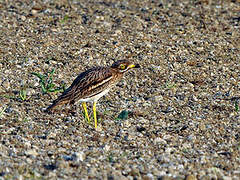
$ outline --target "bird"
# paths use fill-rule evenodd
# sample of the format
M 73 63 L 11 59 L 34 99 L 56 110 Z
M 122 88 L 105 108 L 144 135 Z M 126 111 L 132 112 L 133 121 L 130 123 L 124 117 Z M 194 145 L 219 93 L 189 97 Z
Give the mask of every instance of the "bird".
M 95 129 L 97 129 L 97 124 L 96 105 L 98 100 L 103 96 L 109 92 L 123 77 L 124 73 L 133 68 L 140 68 L 140 64 L 135 64 L 127 60 L 119 60 L 114 62 L 111 66 L 105 67 L 100 66 L 91 68 L 79 74 L 73 82 L 70 87 L 65 90 L 57 99 L 53 101 L 51 105 L 47 107 L 46 112 L 52 112 L 58 105 L 68 104 L 72 105 L 76 102 L 81 101 L 84 112 L 84 114 L 90 124 L 91 122 L 88 114 L 87 107 L 87 102 L 93 102 L 93 112 Z

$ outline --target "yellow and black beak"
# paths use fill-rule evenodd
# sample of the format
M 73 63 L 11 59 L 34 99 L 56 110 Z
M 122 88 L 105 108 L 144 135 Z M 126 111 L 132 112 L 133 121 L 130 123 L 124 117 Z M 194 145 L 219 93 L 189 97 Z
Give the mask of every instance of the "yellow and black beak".
M 140 65 L 138 64 L 131 64 L 127 67 L 130 69 L 131 68 L 140 68 Z

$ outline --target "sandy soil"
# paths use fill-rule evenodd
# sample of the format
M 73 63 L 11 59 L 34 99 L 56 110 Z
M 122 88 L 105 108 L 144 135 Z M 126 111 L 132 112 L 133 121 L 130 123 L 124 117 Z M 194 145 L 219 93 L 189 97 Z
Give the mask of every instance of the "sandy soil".
M 240 178 L 240 114 L 239 110 L 240 88 L 240 26 L 240 2 L 236 0 L 179 0 L 134 0 L 130 1 L 104 0 L 34 1 L 24 1 L 0 0 L 0 7 L 0 179 L 159 179 L 222 179 L 227 180 Z M 55 114 L 47 114 L 42 111 L 62 92 L 50 92 L 50 87 L 44 94 L 43 82 L 34 73 L 49 76 L 53 68 L 52 78 L 53 90 L 64 86 L 68 87 L 79 73 L 93 66 L 108 66 L 118 59 L 127 59 L 141 65 L 141 69 L 129 72 L 116 88 L 98 102 L 99 130 L 95 131 L 93 125 L 87 123 L 83 116 L 81 107 L 78 103 L 71 110 L 69 106 L 59 107 Z M 123 116 L 118 119 L 120 112 Z M 88 111 L 91 112 L 91 104 Z

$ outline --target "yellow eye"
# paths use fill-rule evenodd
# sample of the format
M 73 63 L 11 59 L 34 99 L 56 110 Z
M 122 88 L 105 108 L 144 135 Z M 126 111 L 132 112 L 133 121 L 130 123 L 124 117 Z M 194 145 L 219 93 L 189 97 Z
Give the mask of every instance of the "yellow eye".
M 125 69 L 125 65 L 123 64 L 120 65 L 121 70 L 124 70 Z

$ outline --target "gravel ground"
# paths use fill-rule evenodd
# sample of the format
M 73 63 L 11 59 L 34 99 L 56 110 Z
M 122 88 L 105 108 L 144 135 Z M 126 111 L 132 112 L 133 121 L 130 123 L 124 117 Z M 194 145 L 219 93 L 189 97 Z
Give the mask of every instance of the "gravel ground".
M 240 90 L 240 69 L 239 65 L 240 55 L 240 0 L 215 0 L 134 0 L 130 1 L 104 0 L 34 1 L 24 1 L 0 0 L 0 154 L 0 179 L 145 179 L 185 179 L 189 180 L 200 179 L 222 179 L 227 180 L 240 178 L 240 112 L 239 108 Z M 42 111 L 62 92 L 43 92 L 42 83 L 33 73 L 46 74 L 54 69 L 52 75 L 53 83 L 56 87 L 69 86 L 75 77 L 81 72 L 92 66 L 107 66 L 120 59 L 128 59 L 141 65 L 141 69 L 129 72 L 116 88 L 98 102 L 99 124 L 98 132 L 84 119 L 80 105 L 76 104 L 72 109 L 68 106 L 60 107 L 55 114 L 47 114 Z M 117 118 L 121 112 L 122 117 Z

